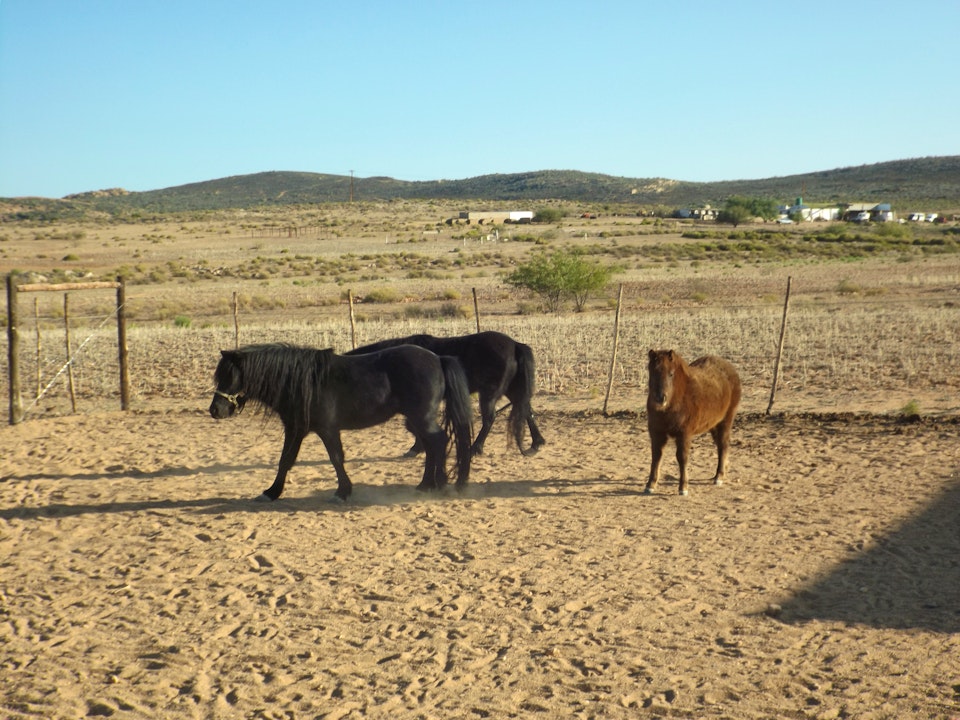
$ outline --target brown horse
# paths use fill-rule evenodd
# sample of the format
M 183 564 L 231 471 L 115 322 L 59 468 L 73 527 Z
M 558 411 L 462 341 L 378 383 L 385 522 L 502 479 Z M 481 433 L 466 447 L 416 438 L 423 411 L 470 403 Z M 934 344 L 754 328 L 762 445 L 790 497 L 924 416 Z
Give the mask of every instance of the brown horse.
M 649 495 L 658 482 L 663 450 L 669 437 L 676 440 L 676 454 L 680 471 L 679 494 L 688 495 L 687 462 L 693 437 L 710 431 L 718 451 L 717 470 L 712 482 L 717 485 L 722 484 L 726 468 L 732 422 L 741 397 L 741 384 L 738 374 L 730 362 L 715 356 L 704 356 L 688 364 L 673 350 L 649 350 L 649 390 L 647 403 L 648 427 L 652 449 L 651 471 L 645 490 Z

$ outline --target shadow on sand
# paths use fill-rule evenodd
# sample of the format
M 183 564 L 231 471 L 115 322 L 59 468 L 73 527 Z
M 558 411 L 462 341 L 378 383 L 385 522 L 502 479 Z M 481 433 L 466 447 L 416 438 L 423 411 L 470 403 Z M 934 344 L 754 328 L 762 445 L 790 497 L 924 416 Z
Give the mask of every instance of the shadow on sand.
M 960 632 L 960 482 L 956 482 L 922 511 L 894 532 L 880 539 L 874 547 L 841 564 L 783 604 L 780 620 L 793 624 L 809 620 L 831 620 L 891 629 L 917 629 L 946 633 Z

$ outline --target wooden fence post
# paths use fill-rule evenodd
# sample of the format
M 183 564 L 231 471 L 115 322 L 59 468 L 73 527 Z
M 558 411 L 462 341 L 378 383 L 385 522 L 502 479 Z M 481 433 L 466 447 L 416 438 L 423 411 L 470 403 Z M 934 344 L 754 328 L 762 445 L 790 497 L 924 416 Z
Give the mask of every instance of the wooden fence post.
M 126 326 L 125 311 L 126 300 L 125 291 L 125 280 L 118 276 L 117 299 L 118 355 L 120 378 L 121 409 L 125 411 L 129 410 L 130 404 L 130 387 L 128 363 L 128 352 Z
M 13 274 L 7 275 L 8 355 L 9 379 L 10 384 L 9 393 L 9 421 L 11 425 L 21 422 L 23 418 L 23 408 L 20 387 L 19 359 L 19 335 L 17 305 L 17 296 Z
M 791 285 L 791 277 L 788 276 L 785 300 L 778 346 L 776 357 L 773 379 L 769 403 L 766 410 L 768 416 L 774 403 L 777 387 L 781 364 L 782 353 L 785 335 L 785 330 L 788 313 Z
M 68 378 L 68 386 L 72 411 L 75 415 L 77 411 L 75 387 L 73 368 L 69 314 L 69 293 L 64 293 L 64 314 L 65 344 Z M 39 360 L 39 345 L 38 347 L 38 362 Z
M 475 316 L 476 332 L 480 334 L 480 320 L 477 295 L 476 288 L 472 288 L 473 301 Z
M 608 380 L 605 398 L 603 406 L 603 414 L 607 416 L 607 408 L 612 388 L 614 374 L 619 340 L 619 330 L 621 311 L 623 288 L 622 282 L 619 287 L 614 326 L 614 338 L 611 359 L 608 374 Z
M 238 291 L 233 291 L 233 314 L 235 334 L 235 349 L 239 348 L 239 321 L 238 317 L 239 313 L 239 308 Z
M 357 346 L 356 341 L 356 331 L 354 311 L 352 290 L 347 291 L 349 310 L 349 315 L 351 331 L 351 339 L 352 349 L 356 349 Z
M 34 308 L 34 317 L 36 333 L 36 394 L 38 397 L 42 389 L 42 378 L 41 374 L 42 366 L 42 343 L 40 323 L 39 304 L 39 299 L 35 297 Z

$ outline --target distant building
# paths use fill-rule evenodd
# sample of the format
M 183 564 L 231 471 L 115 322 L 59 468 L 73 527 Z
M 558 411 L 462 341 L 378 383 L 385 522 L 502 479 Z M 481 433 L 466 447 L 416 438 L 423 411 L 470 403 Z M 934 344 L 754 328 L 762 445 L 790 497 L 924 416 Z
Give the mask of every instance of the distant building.
M 779 211 L 782 218 L 790 218 L 798 216 L 804 221 L 835 221 L 840 215 L 840 209 L 837 207 L 812 207 L 804 204 L 802 198 L 797 198 L 793 205 L 787 206 L 780 206 Z
M 868 203 L 854 203 L 845 206 L 842 213 L 842 217 L 843 221 L 858 222 L 873 221 L 878 222 L 893 221 L 895 216 L 889 203 L 882 203 L 878 204 Z
M 517 210 L 512 211 L 486 211 L 482 212 L 470 211 L 460 211 L 458 218 L 453 218 L 447 222 L 454 223 L 452 222 L 470 224 L 474 223 L 482 225 L 486 224 L 509 223 L 527 223 L 532 222 L 534 215 L 533 211 Z
M 719 210 L 708 205 L 700 208 L 681 208 L 674 211 L 672 217 L 683 219 L 693 219 L 703 221 L 708 221 L 716 220 Z

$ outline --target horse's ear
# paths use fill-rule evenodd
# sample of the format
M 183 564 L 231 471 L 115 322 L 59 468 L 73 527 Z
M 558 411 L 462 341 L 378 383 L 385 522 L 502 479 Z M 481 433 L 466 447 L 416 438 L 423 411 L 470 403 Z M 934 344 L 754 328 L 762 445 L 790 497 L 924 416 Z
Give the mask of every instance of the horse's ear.
M 654 359 L 656 355 L 656 351 L 654 349 L 650 349 L 648 355 L 649 359 L 652 360 Z
M 669 360 L 673 362 L 674 356 L 674 352 L 671 348 L 671 350 L 668 350 L 666 354 Z

